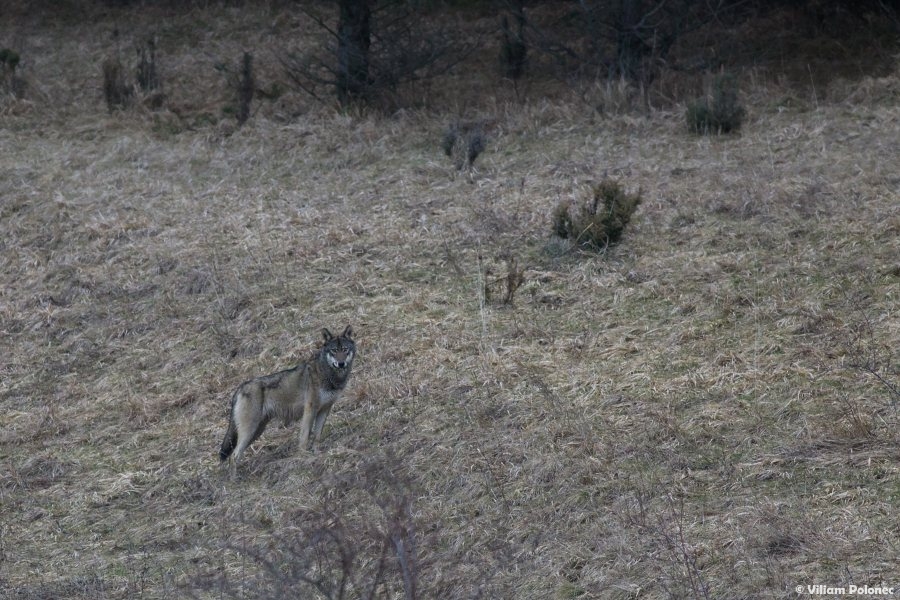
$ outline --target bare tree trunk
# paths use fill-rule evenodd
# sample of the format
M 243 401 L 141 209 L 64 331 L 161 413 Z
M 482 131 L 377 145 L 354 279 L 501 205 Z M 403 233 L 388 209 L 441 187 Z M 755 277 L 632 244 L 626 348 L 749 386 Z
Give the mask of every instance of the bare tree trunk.
M 339 0 L 340 14 L 338 29 L 338 58 L 337 91 L 339 100 L 343 105 L 355 99 L 364 98 L 369 78 L 369 50 L 371 38 L 371 11 L 368 0 Z
M 623 76 L 632 81 L 641 81 L 642 62 L 647 50 L 646 45 L 640 34 L 639 28 L 643 17 L 642 4 L 641 0 L 620 0 L 617 18 L 617 37 L 616 41 L 617 49 L 617 65 L 618 74 Z
M 236 118 L 239 125 L 243 125 L 249 118 L 251 113 L 251 104 L 254 96 L 255 86 L 252 64 L 252 55 L 246 52 L 243 54 L 242 65 L 238 85 L 238 108 Z
M 505 67 L 507 76 L 514 80 L 518 79 L 523 75 L 527 59 L 527 46 L 525 41 L 524 32 L 526 21 L 526 16 L 524 10 L 524 0 L 509 0 L 508 5 L 516 24 L 515 31 L 510 25 L 506 14 L 501 18 L 501 28 L 503 36 L 503 45 L 501 53 L 501 63 Z

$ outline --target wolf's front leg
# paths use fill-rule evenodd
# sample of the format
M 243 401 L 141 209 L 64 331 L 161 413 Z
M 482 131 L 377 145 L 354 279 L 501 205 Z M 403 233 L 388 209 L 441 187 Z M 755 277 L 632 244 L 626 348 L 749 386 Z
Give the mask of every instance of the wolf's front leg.
M 332 405 L 330 404 L 321 408 L 316 416 L 311 439 L 310 442 L 310 449 L 312 449 L 313 445 L 317 445 L 319 441 L 325 422 L 330 412 Z
M 314 404 L 314 394 L 307 392 L 302 416 L 300 426 L 300 448 L 307 448 L 314 423 L 313 422 L 316 407 Z

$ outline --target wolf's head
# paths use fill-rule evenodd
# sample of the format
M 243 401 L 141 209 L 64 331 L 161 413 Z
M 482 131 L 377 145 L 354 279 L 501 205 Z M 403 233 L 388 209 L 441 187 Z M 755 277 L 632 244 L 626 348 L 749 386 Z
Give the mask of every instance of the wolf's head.
M 352 330 L 349 324 L 340 335 L 336 337 L 325 327 L 322 331 L 324 342 L 322 350 L 322 355 L 329 366 L 334 369 L 340 372 L 348 372 L 351 367 L 355 352 L 355 343 L 352 337 Z

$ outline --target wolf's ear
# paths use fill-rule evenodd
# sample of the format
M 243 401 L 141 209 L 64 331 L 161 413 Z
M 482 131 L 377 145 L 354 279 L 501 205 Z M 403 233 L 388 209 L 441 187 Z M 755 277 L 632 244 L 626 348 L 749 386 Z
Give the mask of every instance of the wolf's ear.
M 347 325 L 345 329 L 341 335 L 341 337 L 349 338 L 352 339 L 352 329 L 350 325 Z
M 322 328 L 322 333 L 323 337 L 326 342 L 330 340 L 334 337 L 331 333 L 327 328 Z

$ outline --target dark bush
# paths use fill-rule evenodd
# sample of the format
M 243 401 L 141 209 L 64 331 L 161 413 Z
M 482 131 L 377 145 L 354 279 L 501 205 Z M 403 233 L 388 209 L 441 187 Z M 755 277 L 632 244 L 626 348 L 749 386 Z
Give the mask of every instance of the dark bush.
M 642 199 L 640 193 L 628 195 L 616 181 L 605 179 L 594 188 L 592 197 L 581 206 L 573 206 L 571 201 L 562 201 L 554 210 L 552 216 L 553 232 L 560 237 L 573 240 L 580 247 L 600 250 L 618 242 L 621 238 L 627 225 Z
M 20 61 L 20 57 L 18 53 L 8 48 L 0 49 L 0 64 L 4 70 L 14 72 Z
M 688 129 L 692 132 L 705 135 L 729 133 L 740 129 L 745 112 L 738 100 L 736 78 L 730 74 L 724 74 L 717 77 L 713 85 L 712 93 L 710 97 L 701 98 L 688 104 L 686 115 Z
M 138 85 L 142 91 L 147 92 L 158 90 L 161 86 L 157 72 L 156 45 L 154 38 L 150 38 L 142 45 L 137 48 L 138 62 L 136 74 L 136 80 Z
M 20 61 L 20 57 L 18 53 L 8 48 L 2 48 L 0 51 L 0 94 L 6 93 L 10 93 L 16 96 L 20 96 L 24 86 L 24 80 L 16 76 L 16 69 Z
M 103 87 L 104 95 L 109 112 L 126 107 L 130 103 L 133 93 L 133 88 L 127 84 L 123 67 L 120 61 L 117 59 L 108 59 L 102 64 L 103 76 Z

